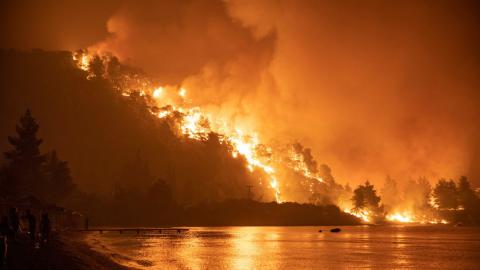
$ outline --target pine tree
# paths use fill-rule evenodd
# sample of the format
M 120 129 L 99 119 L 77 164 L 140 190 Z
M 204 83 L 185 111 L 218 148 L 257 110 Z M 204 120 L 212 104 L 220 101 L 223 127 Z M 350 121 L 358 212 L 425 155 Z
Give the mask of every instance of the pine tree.
M 42 190 L 43 198 L 50 202 L 59 202 L 71 193 L 75 186 L 72 180 L 69 167 L 67 162 L 59 159 L 57 155 L 56 151 L 52 151 L 48 156 L 47 160 L 44 166 L 45 180 L 44 189 Z
M 377 195 L 373 185 L 366 181 L 364 185 L 360 185 L 354 190 L 354 194 L 352 198 L 352 202 L 354 206 L 353 211 L 359 213 L 365 212 L 366 211 L 370 213 L 369 215 L 373 218 L 373 220 L 380 220 L 383 213 L 383 206 L 380 205 L 381 198 Z
M 43 140 L 36 137 L 39 127 L 35 120 L 32 116 L 30 110 L 27 110 L 20 120 L 16 127 L 17 136 L 8 136 L 8 140 L 14 149 L 4 153 L 8 163 L 6 168 L 8 180 L 11 184 L 9 187 L 9 193 L 12 195 L 37 195 L 42 180 L 41 167 L 45 159 L 45 158 L 40 152 L 39 148 Z
M 441 209 L 456 209 L 458 205 L 458 191 L 455 182 L 452 180 L 447 181 L 446 179 L 440 179 L 433 191 L 433 195 L 435 200 L 436 205 Z
M 467 177 L 463 176 L 462 176 L 459 181 L 458 186 L 458 196 L 459 204 L 465 209 L 469 211 L 474 208 L 475 208 L 478 203 L 478 199 L 475 194 L 474 190 L 472 189 L 469 181 L 468 181 Z

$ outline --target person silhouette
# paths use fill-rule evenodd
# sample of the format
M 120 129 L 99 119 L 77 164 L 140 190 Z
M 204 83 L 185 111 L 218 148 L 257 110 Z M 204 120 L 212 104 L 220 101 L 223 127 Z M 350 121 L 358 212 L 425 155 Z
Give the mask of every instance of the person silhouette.
M 10 233 L 10 230 L 8 222 L 8 217 L 4 215 L 1 219 L 0 226 L 0 267 L 4 266 L 6 262 L 7 248 L 7 237 Z
M 36 220 L 35 216 L 31 213 L 29 209 L 27 210 L 26 211 L 26 218 L 27 218 L 30 238 L 33 244 L 35 242 L 36 224 Z
M 42 214 L 40 224 L 40 231 L 42 238 L 42 242 L 47 242 L 49 239 L 51 229 L 51 225 L 49 217 L 47 212 L 46 212 Z
M 0 234 L 5 236 L 9 236 L 11 233 L 10 225 L 9 224 L 8 217 L 3 215 L 0 221 Z
M 11 207 L 13 208 L 10 208 L 9 215 L 10 224 L 12 231 L 12 238 L 15 240 L 17 234 L 19 230 L 20 222 L 18 212 L 16 208 L 15 207 Z

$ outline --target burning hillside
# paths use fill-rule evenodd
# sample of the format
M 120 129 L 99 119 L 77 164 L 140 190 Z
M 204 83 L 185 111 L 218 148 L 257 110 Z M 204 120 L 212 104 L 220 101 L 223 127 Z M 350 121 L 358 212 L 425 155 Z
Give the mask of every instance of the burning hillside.
M 463 211 L 464 204 L 443 204 L 438 199 L 443 191 L 449 198 L 456 195 L 448 195 L 454 183 L 446 183 L 446 189 L 433 197 L 434 190 L 427 179 L 420 179 L 401 186 L 406 190 L 398 190 L 395 183 L 387 181 L 384 188 L 377 191 L 369 184 L 357 186 L 354 190 L 348 185 L 341 185 L 335 179 L 329 166 L 316 162 L 310 149 L 294 141 L 271 140 L 262 133 L 241 125 L 220 113 L 214 113 L 195 101 L 202 89 L 180 85 L 160 84 L 139 70 L 122 64 L 114 57 L 107 55 L 100 56 L 80 51 L 75 53 L 34 51 L 30 52 L 2 51 L 2 66 L 3 100 L 9 100 L 2 118 L 5 123 L 1 131 L 7 137 L 18 116 L 18 111 L 29 107 L 42 124 L 41 136 L 48 139 L 44 147 L 48 149 L 53 145 L 70 164 L 75 179 L 81 189 L 107 198 L 120 199 L 124 193 L 149 190 L 155 182 L 168 184 L 173 200 L 183 206 L 196 205 L 206 202 L 219 202 L 230 199 L 251 199 L 262 202 L 295 202 L 319 205 L 334 204 L 368 223 L 388 221 L 406 223 L 444 223 L 452 220 L 444 217 Z
M 194 105 L 195 101 L 189 97 L 190 91 L 200 91 L 196 89 L 187 89 L 181 85 L 161 85 L 139 71 L 120 64 L 116 58 L 109 55 L 96 55 L 81 50 L 72 55 L 77 67 L 84 71 L 87 80 L 104 80 L 110 82 L 118 95 L 125 99 L 135 100 L 137 105 L 144 109 L 152 117 L 169 128 L 178 139 L 186 141 L 205 143 L 209 144 L 213 142 L 228 156 L 224 158 L 238 161 L 246 171 L 244 175 L 237 180 L 236 187 L 248 187 L 248 197 L 253 186 L 253 198 L 262 201 L 275 201 L 279 203 L 289 201 L 319 204 L 336 204 L 346 212 L 356 216 L 366 223 L 386 221 L 404 223 L 426 223 L 435 224 L 448 222 L 433 210 L 439 207 L 432 202 L 431 188 L 426 180 L 412 183 L 412 187 L 417 186 L 414 192 L 405 192 L 403 200 L 392 202 L 390 198 L 400 198 L 398 191 L 382 191 L 382 196 L 387 195 L 382 204 L 380 197 L 376 196 L 373 186 L 368 183 L 357 188 L 353 194 L 351 189 L 336 183 L 329 167 L 325 165 L 318 165 L 312 155 L 310 150 L 297 143 L 264 142 L 261 134 L 249 129 L 242 129 L 229 122 L 227 117 L 220 114 L 213 115 L 201 107 Z M 216 184 L 215 179 L 203 179 L 202 185 L 206 187 Z M 223 183 L 218 189 L 223 193 L 225 189 L 229 189 L 229 183 Z
M 212 136 L 216 137 L 221 145 L 229 150 L 233 158 L 239 158 L 243 159 L 249 172 L 254 175 L 263 191 L 272 194 L 277 203 L 288 200 L 306 202 L 316 193 L 326 193 L 320 189 L 330 188 L 335 182 L 325 183 L 320 175 L 309 149 L 305 149 L 299 144 L 278 145 L 272 146 L 261 142 L 260 135 L 253 131 L 243 130 L 231 125 L 221 117 L 215 117 L 205 112 L 199 107 L 193 106 L 189 96 L 188 90 L 181 86 L 158 85 L 139 73 L 133 72 L 120 73 L 112 66 L 116 61 L 115 57 L 92 55 L 81 51 L 73 54 L 73 59 L 79 68 L 85 71 L 88 79 L 99 77 L 109 80 L 117 91 L 125 98 L 141 98 L 149 112 L 160 120 L 168 124 L 179 136 L 186 139 L 200 141 L 208 141 Z M 330 202 L 337 202 L 337 198 L 330 198 Z M 266 196 L 265 200 L 269 200 L 270 196 Z M 287 174 L 291 176 L 287 180 Z

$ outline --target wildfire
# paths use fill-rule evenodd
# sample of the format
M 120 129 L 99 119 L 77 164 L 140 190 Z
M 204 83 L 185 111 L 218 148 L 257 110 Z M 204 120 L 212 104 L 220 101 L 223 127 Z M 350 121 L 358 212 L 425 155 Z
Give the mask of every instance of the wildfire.
M 77 62 L 77 66 L 81 69 L 85 71 L 89 71 L 90 64 L 91 58 L 88 54 L 79 52 L 73 54 L 73 59 L 76 64 Z
M 409 211 L 405 211 L 403 212 L 395 212 L 392 214 L 390 214 L 385 217 L 388 221 L 392 222 L 405 223 L 411 223 L 430 224 L 448 224 L 447 220 L 434 218 L 433 217 L 425 215 L 417 215 Z
M 307 178 L 316 180 L 323 183 L 323 179 L 316 173 L 311 171 L 306 164 L 303 155 L 300 154 L 296 152 L 292 149 L 289 158 L 294 162 L 293 169 L 298 172 L 302 174 Z
M 163 92 L 164 91 L 163 87 L 159 87 L 155 89 L 154 90 L 152 94 L 153 97 L 155 98 L 159 98 Z
M 386 216 L 386 219 L 393 222 L 410 223 L 415 222 L 414 216 L 411 213 L 405 212 L 401 213 L 397 213 L 391 214 Z
M 160 111 L 151 111 L 154 115 L 161 119 L 174 115 L 180 115 L 179 126 L 180 133 L 188 138 L 196 140 L 204 140 L 208 138 L 209 134 L 213 132 L 219 134 L 220 141 L 227 143 L 233 147 L 232 156 L 236 159 L 240 154 L 247 161 L 247 169 L 251 172 L 259 170 L 265 173 L 269 179 L 270 187 L 273 191 L 277 202 L 282 202 L 281 198 L 280 185 L 275 174 L 275 170 L 270 163 L 260 157 L 258 149 L 261 144 L 257 134 L 253 133 L 247 133 L 239 129 L 226 129 L 226 124 L 221 121 L 215 121 L 207 114 L 197 107 L 187 107 L 184 103 L 176 104 L 175 99 L 180 100 L 184 100 L 188 91 L 183 87 L 177 88 L 179 91 L 169 91 L 169 87 L 161 86 L 153 88 L 151 83 L 137 79 L 132 83 L 136 88 L 141 87 L 138 92 L 140 96 L 150 95 L 156 106 L 160 108 Z M 79 68 L 90 73 L 86 79 L 91 79 L 90 66 L 90 61 L 94 58 L 83 52 L 73 53 L 73 59 Z M 131 90 L 127 88 L 117 87 L 121 95 L 127 97 L 131 96 Z M 128 81 L 127 85 L 131 85 L 132 78 L 124 78 Z M 268 147 L 266 151 L 272 151 Z
M 344 209 L 343 211 L 346 213 L 348 213 L 357 217 L 358 218 L 360 218 L 363 222 L 367 223 L 371 222 L 371 215 L 370 211 L 363 209 L 365 210 L 359 210 L 355 211 L 351 209 Z
M 182 88 L 181 87 L 178 93 L 180 97 L 181 96 L 183 98 L 187 97 L 186 96 L 186 89 Z
M 191 101 L 186 99 L 187 89 L 181 86 L 159 86 L 140 74 L 132 73 L 118 76 L 111 80 L 113 86 L 123 97 L 132 97 L 132 95 L 139 95 L 149 102 L 148 107 L 151 113 L 160 119 L 165 119 L 172 117 L 177 126 L 179 134 L 189 139 L 203 141 L 207 140 L 212 133 L 218 134 L 219 141 L 232 147 L 231 154 L 233 158 L 242 157 L 246 162 L 247 169 L 251 172 L 260 171 L 268 178 L 269 186 L 277 202 L 282 202 L 281 194 L 282 181 L 278 178 L 277 170 L 286 167 L 298 173 L 307 180 L 301 183 L 313 194 L 316 183 L 324 182 L 312 161 L 310 153 L 305 153 L 302 148 L 290 146 L 287 150 L 279 149 L 283 154 L 276 155 L 272 148 L 262 143 L 256 132 L 250 132 L 234 127 L 230 127 L 227 122 L 222 119 L 214 118 L 199 107 L 191 106 Z M 417 223 L 446 224 L 446 220 L 418 217 L 411 212 L 405 211 L 391 213 L 385 217 L 387 221 L 406 223 Z M 83 50 L 72 54 L 73 60 L 79 68 L 87 73 L 87 79 L 91 79 L 97 76 L 91 69 L 91 63 L 95 58 L 105 62 L 105 58 L 90 55 Z M 344 207 L 344 212 L 354 215 L 366 223 L 371 223 L 373 218 L 374 214 L 367 210 L 354 210 L 349 207 Z M 430 203 L 433 207 L 437 207 L 432 198 Z M 106 75 L 102 77 L 110 79 Z

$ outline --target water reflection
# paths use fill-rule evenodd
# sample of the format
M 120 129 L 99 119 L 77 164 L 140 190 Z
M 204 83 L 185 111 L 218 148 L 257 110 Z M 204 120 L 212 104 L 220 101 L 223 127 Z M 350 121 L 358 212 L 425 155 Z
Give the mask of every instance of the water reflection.
M 230 253 L 237 255 L 232 258 L 230 269 L 254 269 L 255 265 L 255 261 L 258 261 L 262 255 L 259 251 L 258 244 L 259 239 L 257 239 L 258 235 L 255 233 L 260 229 L 257 227 L 244 227 L 246 228 L 241 228 L 235 232 L 235 235 L 232 240 L 233 244 Z
M 397 269 L 447 269 L 451 268 L 478 269 L 480 257 L 480 228 L 462 228 L 422 226 L 359 226 L 357 227 L 342 227 L 342 232 L 337 234 L 331 233 L 325 227 L 322 233 L 318 232 L 319 227 L 240 227 L 218 228 L 193 228 L 186 235 L 154 235 L 144 236 L 109 234 L 91 236 L 110 254 L 116 254 L 115 258 L 123 264 L 137 268 L 152 269 L 323 269 L 350 269 L 354 268 Z

